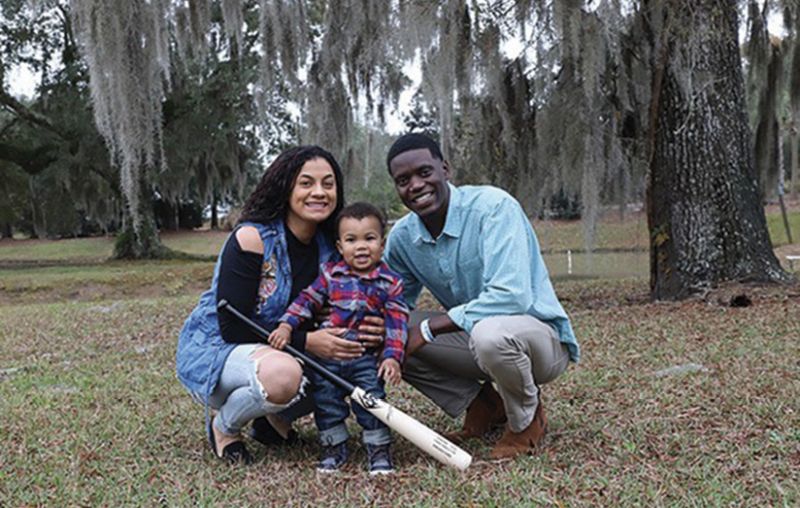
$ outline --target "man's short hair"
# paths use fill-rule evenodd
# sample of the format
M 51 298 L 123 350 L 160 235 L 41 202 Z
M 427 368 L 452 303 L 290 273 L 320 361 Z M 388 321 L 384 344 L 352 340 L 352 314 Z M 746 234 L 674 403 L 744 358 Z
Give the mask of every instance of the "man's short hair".
M 435 140 L 423 134 L 417 133 L 410 133 L 402 136 L 395 141 L 389 150 L 387 157 L 387 170 L 390 170 L 390 164 L 393 159 L 400 154 L 406 151 L 417 149 L 428 149 L 433 157 L 443 161 L 444 159 L 439 145 Z
M 382 212 L 372 204 L 364 202 L 356 202 L 345 207 L 341 210 L 336 219 L 336 226 L 337 238 L 339 234 L 339 228 L 341 221 L 345 218 L 353 218 L 359 220 L 369 217 L 374 217 L 379 221 L 381 237 L 384 235 L 386 224 L 385 218 Z

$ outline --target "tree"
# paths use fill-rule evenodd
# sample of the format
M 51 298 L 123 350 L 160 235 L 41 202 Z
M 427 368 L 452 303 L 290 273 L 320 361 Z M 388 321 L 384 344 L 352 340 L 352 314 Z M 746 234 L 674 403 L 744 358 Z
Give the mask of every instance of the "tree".
M 23 2 L 10 1 L 4 4 L 0 31 L 0 77 L 11 66 L 25 64 L 37 74 L 39 81 L 35 99 L 19 101 L 7 92 L 5 80 L 0 88 L 0 107 L 5 113 L 0 119 L 0 159 L 4 160 L 3 176 L 17 182 L 24 181 L 26 207 L 14 207 L 14 213 L 7 216 L 10 224 L 36 236 L 58 237 L 85 234 L 89 228 L 107 229 L 116 221 L 120 199 L 116 174 L 110 166 L 103 142 L 93 125 L 88 103 L 85 69 L 78 57 L 66 1 L 53 1 L 34 9 Z M 23 194 L 18 186 L 13 196 L 18 198 Z
M 654 297 L 660 299 L 676 299 L 713 284 L 726 280 L 786 281 L 790 278 L 780 267 L 771 248 L 754 166 L 737 38 L 738 26 L 735 2 L 723 0 L 686 0 L 675 2 L 648 2 L 649 25 L 654 43 L 651 121 L 652 156 L 648 204 L 648 221 L 651 234 L 651 290 Z
M 788 280 L 772 255 L 757 192 L 752 192 L 755 176 L 736 33 L 738 3 L 733 0 L 608 2 L 508 0 L 367 2 L 361 0 L 284 2 L 276 0 L 183 2 L 134 0 L 114 9 L 99 0 L 73 0 L 90 74 L 96 121 L 119 165 L 131 217 L 141 217 L 134 203 L 154 179 L 150 172 L 163 163 L 161 111 L 174 59 L 168 48 L 168 33 L 175 33 L 178 60 L 184 60 L 188 48 L 207 47 L 211 12 L 219 7 L 229 48 L 245 48 L 249 35 L 248 12 L 257 12 L 261 63 L 256 95 L 267 98 L 283 80 L 285 97 L 301 106 L 300 139 L 333 147 L 346 169 L 362 156 L 355 146 L 353 111 L 361 103 L 380 120 L 408 82 L 401 70 L 404 63 L 418 58 L 423 74 L 421 96 L 437 117 L 443 149 L 467 178 L 485 178 L 509 187 L 533 214 L 547 195 L 580 193 L 588 247 L 601 204 L 613 195 L 622 205 L 645 167 L 650 171 L 648 198 L 652 248 L 652 290 L 655 298 L 678 298 L 707 285 L 731 279 Z M 525 50 L 508 59 L 500 48 L 511 39 L 524 42 Z M 494 168 L 494 172 L 471 171 L 479 167 Z

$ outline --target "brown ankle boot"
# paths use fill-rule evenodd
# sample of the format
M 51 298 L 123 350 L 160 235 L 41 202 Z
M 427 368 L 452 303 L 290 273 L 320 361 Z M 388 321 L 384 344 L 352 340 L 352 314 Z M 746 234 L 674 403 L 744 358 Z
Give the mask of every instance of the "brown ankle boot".
M 533 449 L 541 442 L 546 432 L 546 419 L 542 405 L 541 398 L 535 414 L 530 425 L 525 429 L 519 433 L 513 432 L 507 427 L 503 435 L 491 450 L 490 455 L 491 459 L 511 458 L 521 454 L 532 453 Z
M 500 425 L 506 422 L 505 409 L 501 398 L 490 382 L 485 382 L 480 391 L 468 408 L 465 416 L 462 430 L 456 432 L 445 434 L 447 438 L 455 443 L 459 443 L 467 439 L 477 437 L 481 437 L 491 430 L 493 426 Z

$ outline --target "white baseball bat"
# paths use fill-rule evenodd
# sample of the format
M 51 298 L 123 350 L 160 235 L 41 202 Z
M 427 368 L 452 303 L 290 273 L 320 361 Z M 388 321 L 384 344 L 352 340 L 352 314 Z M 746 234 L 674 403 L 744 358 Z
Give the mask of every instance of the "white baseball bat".
M 289 345 L 283 349 L 315 370 L 330 381 L 350 392 L 350 397 L 365 409 L 426 453 L 443 463 L 464 471 L 471 464 L 472 458 L 468 453 L 422 423 L 391 405 L 384 400 L 377 399 L 368 393 L 329 371 L 325 367 Z M 266 339 L 269 334 L 265 329 L 241 313 L 224 299 L 218 303 L 218 309 L 224 309 L 245 323 L 259 335 Z
M 383 400 L 375 398 L 359 387 L 355 387 L 350 396 L 355 401 L 374 416 L 422 450 L 441 462 L 461 470 L 467 469 L 471 463 L 472 457 L 468 453 L 422 423 Z

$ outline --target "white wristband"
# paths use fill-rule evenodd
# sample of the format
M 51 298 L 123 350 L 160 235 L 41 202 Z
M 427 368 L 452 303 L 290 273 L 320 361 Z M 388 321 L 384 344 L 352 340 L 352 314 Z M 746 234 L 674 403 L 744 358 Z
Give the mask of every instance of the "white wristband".
M 435 338 L 431 330 L 429 323 L 429 319 L 424 319 L 419 325 L 421 334 L 423 339 L 428 343 L 434 342 Z

